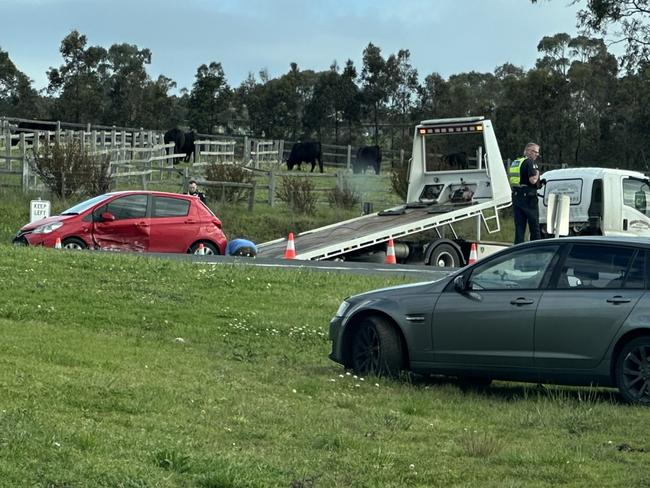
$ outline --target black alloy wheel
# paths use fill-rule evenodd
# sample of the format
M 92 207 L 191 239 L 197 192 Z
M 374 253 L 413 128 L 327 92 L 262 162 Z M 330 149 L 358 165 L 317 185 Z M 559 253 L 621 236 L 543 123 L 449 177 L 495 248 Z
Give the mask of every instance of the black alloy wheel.
M 401 338 L 396 329 L 383 318 L 372 316 L 363 319 L 353 337 L 352 350 L 352 368 L 358 375 L 371 375 L 397 377 L 404 366 L 404 357 Z
M 641 404 L 650 406 L 650 337 L 639 337 L 626 344 L 621 351 L 618 357 L 616 371 L 616 377 L 617 385 L 622 396 L 627 402 Z

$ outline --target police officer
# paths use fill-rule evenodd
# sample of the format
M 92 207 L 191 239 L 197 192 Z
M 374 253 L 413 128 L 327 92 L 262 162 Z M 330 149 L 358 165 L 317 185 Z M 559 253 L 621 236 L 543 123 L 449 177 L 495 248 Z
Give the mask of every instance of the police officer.
M 524 156 L 512 161 L 508 171 L 509 180 L 512 188 L 513 209 L 514 213 L 515 235 L 514 244 L 524 242 L 525 229 L 528 223 L 530 240 L 537 240 L 541 238 L 539 224 L 539 216 L 537 190 L 541 185 L 539 178 L 540 173 L 536 161 L 539 156 L 539 145 L 531 142 L 525 145 Z
M 198 190 L 198 186 L 196 180 L 190 180 L 188 183 L 188 194 L 194 196 L 198 196 L 201 201 L 205 204 L 206 204 L 206 197 L 204 193 Z

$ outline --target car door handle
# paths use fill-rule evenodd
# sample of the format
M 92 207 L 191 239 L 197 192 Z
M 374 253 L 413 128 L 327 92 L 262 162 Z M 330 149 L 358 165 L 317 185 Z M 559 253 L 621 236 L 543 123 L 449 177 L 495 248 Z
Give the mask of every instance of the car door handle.
M 510 304 L 519 306 L 520 305 L 526 305 L 533 304 L 534 300 L 521 297 L 520 297 L 510 301 Z
M 197 223 L 197 221 L 193 219 L 188 219 L 183 222 L 186 224 L 193 224 Z
M 134 224 L 136 225 L 134 226 L 141 227 L 149 227 L 149 224 L 145 222 L 139 222 Z
M 617 304 L 628 303 L 632 300 L 629 298 L 624 297 L 620 296 L 615 296 L 605 300 L 609 303 Z

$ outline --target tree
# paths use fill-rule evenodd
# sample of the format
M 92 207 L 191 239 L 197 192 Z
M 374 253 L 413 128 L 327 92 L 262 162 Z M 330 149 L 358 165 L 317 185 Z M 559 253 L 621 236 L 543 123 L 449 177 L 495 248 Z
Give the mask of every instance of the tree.
M 221 63 L 212 62 L 208 65 L 203 64 L 197 69 L 196 78 L 189 96 L 188 117 L 191 127 L 201 132 L 212 133 L 214 129 L 220 122 L 224 122 L 222 115 L 228 113 L 231 96 L 231 90 L 227 83 Z
M 386 64 L 386 68 L 389 76 L 388 91 L 390 107 L 393 117 L 401 126 L 401 135 L 400 146 L 403 146 L 406 136 L 406 125 L 411 121 L 411 117 L 414 106 L 414 99 L 419 87 L 418 76 L 417 70 L 413 68 L 410 62 L 410 54 L 409 50 L 400 49 L 397 54 L 389 56 Z
M 65 63 L 58 68 L 50 68 L 47 73 L 49 81 L 48 93 L 59 95 L 55 108 L 55 117 L 67 121 L 89 123 L 96 123 L 101 120 L 104 106 L 104 94 L 108 69 L 107 60 L 107 53 L 104 48 L 97 46 L 86 47 L 87 38 L 74 30 L 61 41 L 60 50 Z
M 37 118 L 40 114 L 40 107 L 38 94 L 31 86 L 31 80 L 14 65 L 7 52 L 0 49 L 0 113 L 11 116 L 30 118 L 30 117 Z
M 145 65 L 151 64 L 151 53 L 149 49 L 140 50 L 137 46 L 123 43 L 111 46 L 107 54 L 108 69 L 110 74 L 107 81 L 108 89 L 108 104 L 105 114 L 104 123 L 126 126 L 143 125 L 147 108 L 144 102 L 145 90 L 151 81 L 146 71 Z
M 361 74 L 362 90 L 362 97 L 366 112 L 370 114 L 372 118 L 374 127 L 374 136 L 375 144 L 378 144 L 379 132 L 379 123 L 380 115 L 384 109 L 389 97 L 389 77 L 386 65 L 386 61 L 381 54 L 381 49 L 370 42 L 363 52 L 363 66 Z

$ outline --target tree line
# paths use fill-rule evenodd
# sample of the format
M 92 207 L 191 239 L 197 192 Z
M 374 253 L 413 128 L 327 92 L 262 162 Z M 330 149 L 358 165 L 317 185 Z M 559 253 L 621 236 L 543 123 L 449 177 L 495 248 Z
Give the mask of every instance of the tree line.
M 379 46 L 369 43 L 363 51 L 361 67 L 348 60 L 341 66 L 335 61 L 326 71 L 303 70 L 293 62 L 286 73 L 274 79 L 264 70 L 250 76 L 237 87 L 230 87 L 220 62 L 199 65 L 192 87 L 174 94 L 176 83 L 164 75 L 152 80 L 146 70 L 151 61 L 151 51 L 131 44 L 115 44 L 108 48 L 88 45 L 86 36 L 74 30 L 61 41 L 62 65 L 48 69 L 48 86 L 41 94 L 34 89 L 31 80 L 14 65 L 7 52 L 0 50 L 0 115 L 83 123 L 164 129 L 182 125 L 202 133 L 246 134 L 258 137 L 292 140 L 316 139 L 333 144 L 379 144 L 386 149 L 410 149 L 413 125 L 423 119 L 483 115 L 493 120 L 504 158 L 519 157 L 526 142 L 535 141 L 541 144 L 544 162 L 554 164 L 614 166 L 648 170 L 650 114 L 650 63 L 646 46 L 650 45 L 650 32 L 644 28 L 649 0 L 601 0 L 589 3 L 577 18 L 585 30 L 575 38 L 563 32 L 540 39 L 535 67 L 528 70 L 506 63 L 490 73 L 471 72 L 452 75 L 446 78 L 435 72 L 426 75 L 421 83 L 417 70 L 412 66 L 408 49 L 385 55 Z M 610 51 L 604 37 L 612 26 L 618 26 L 628 49 L 618 60 Z

